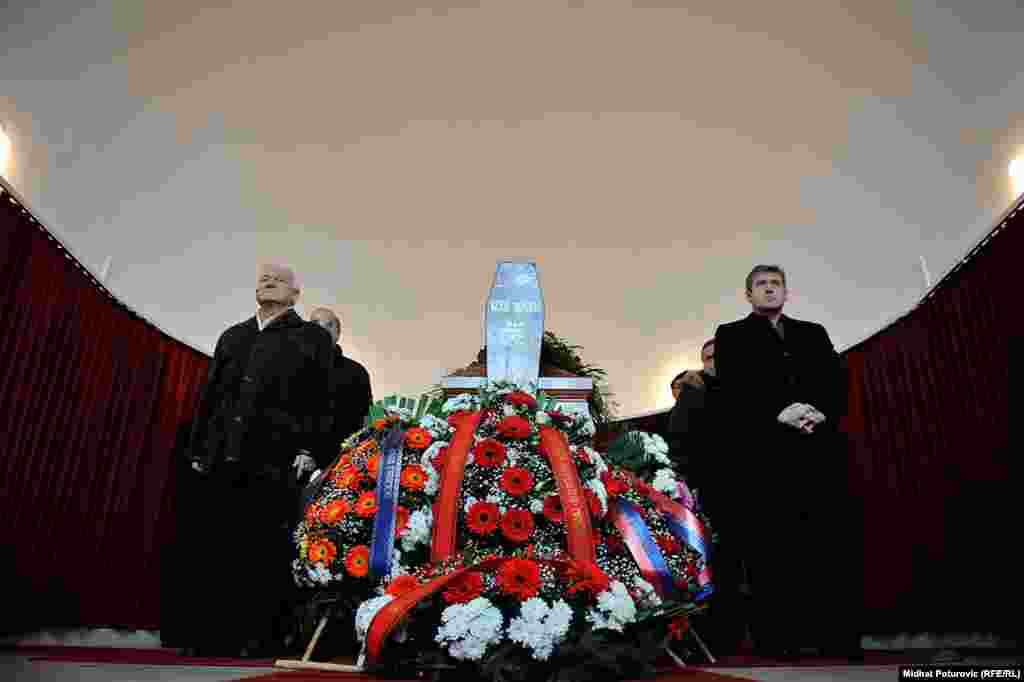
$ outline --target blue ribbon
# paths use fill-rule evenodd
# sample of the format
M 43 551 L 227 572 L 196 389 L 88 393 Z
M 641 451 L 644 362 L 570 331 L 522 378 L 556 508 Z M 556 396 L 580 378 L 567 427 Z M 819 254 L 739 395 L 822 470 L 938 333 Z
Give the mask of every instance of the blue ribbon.
M 404 443 L 404 433 L 397 425 L 383 439 L 376 491 L 377 512 L 375 517 L 370 556 L 370 572 L 377 577 L 390 576 L 395 538 L 395 530 L 402 464 L 402 451 Z
M 670 570 L 658 546 L 638 509 L 630 502 L 621 498 L 617 498 L 612 501 L 611 509 L 613 519 L 646 580 L 650 581 L 661 599 L 668 599 L 676 590 Z

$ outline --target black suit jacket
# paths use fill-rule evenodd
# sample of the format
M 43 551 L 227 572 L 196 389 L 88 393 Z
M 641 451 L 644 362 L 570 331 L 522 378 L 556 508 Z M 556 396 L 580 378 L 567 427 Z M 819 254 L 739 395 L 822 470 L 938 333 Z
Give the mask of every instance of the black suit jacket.
M 666 439 L 670 447 L 670 456 L 677 471 L 685 476 L 692 485 L 703 485 L 707 477 L 707 465 L 715 456 L 717 432 L 716 420 L 717 414 L 719 381 L 717 376 L 708 374 L 703 370 L 698 370 L 705 386 L 697 387 L 684 383 L 669 418 Z
M 255 464 L 270 464 L 280 468 L 290 466 L 300 448 L 316 453 L 321 442 L 320 415 L 328 401 L 328 378 L 333 362 L 333 345 L 329 333 L 317 325 L 303 321 L 293 309 L 272 320 L 261 332 L 254 317 L 228 328 L 218 340 L 207 382 L 200 398 L 189 448 L 189 457 L 208 469 L 221 461 L 239 461 Z
M 731 414 L 730 420 L 739 420 L 756 430 L 775 427 L 779 413 L 794 402 L 809 404 L 823 413 L 828 420 L 815 430 L 834 429 L 845 404 L 841 389 L 838 357 L 826 330 L 821 324 L 799 320 L 783 315 L 781 319 L 783 334 L 781 338 L 767 318 L 751 314 L 746 318 L 719 326 L 715 335 L 715 360 L 723 407 Z

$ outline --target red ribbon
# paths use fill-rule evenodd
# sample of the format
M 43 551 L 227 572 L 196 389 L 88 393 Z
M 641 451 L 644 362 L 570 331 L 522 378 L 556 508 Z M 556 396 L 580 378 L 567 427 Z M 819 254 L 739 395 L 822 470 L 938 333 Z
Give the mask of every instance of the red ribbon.
M 481 411 L 470 413 L 460 413 L 455 419 L 456 432 L 448 449 L 439 490 L 439 499 L 432 534 L 431 561 L 436 563 L 452 557 L 456 549 L 457 521 L 461 503 L 460 489 L 469 452 L 473 444 L 475 432 L 482 416 Z
M 596 563 L 596 554 L 590 517 L 589 506 L 586 502 L 576 467 L 569 449 L 566 436 L 560 431 L 549 426 L 542 426 L 540 430 L 540 451 L 547 457 L 558 486 L 567 534 L 569 554 L 576 560 Z

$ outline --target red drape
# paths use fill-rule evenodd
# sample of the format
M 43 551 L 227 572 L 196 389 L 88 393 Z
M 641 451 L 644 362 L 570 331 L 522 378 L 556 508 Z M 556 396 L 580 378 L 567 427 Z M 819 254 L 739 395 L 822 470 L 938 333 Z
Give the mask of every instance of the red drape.
M 845 353 L 849 368 L 850 394 L 847 428 L 851 439 L 849 490 L 851 499 L 862 501 L 864 520 L 863 551 L 859 559 L 864 577 L 865 616 L 877 631 L 1010 631 L 1018 626 L 1022 596 L 1019 564 L 1012 558 L 1021 514 L 1015 501 L 1019 480 L 1011 443 L 1010 378 L 1011 349 L 1021 347 L 1020 254 L 1024 252 L 1024 212 L 1016 211 L 917 308 L 891 326 Z
M 174 537 L 173 505 L 175 478 L 173 452 L 180 425 L 190 418 L 210 359 L 156 329 L 112 299 L 8 193 L 0 195 L 0 409 L 0 579 L 6 598 L 0 621 L 8 632 L 39 626 L 103 626 L 152 629 L 159 626 L 161 548 Z

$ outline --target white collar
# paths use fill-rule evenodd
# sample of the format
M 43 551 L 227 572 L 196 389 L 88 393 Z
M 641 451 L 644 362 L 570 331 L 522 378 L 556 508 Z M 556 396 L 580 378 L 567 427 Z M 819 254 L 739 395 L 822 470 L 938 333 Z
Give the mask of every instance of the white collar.
M 293 307 L 290 307 L 274 315 L 264 322 L 261 317 L 259 311 L 259 307 L 257 309 L 255 317 L 257 321 L 259 331 L 262 332 L 265 328 L 269 324 L 282 315 L 287 313 Z

